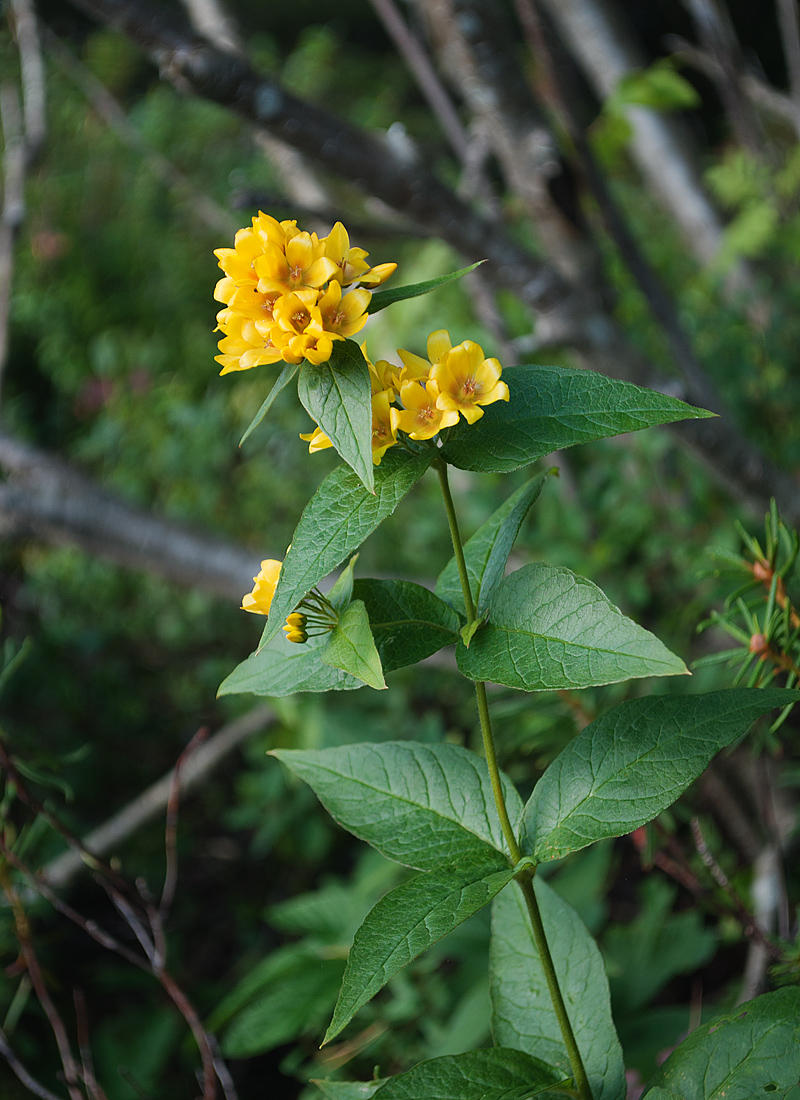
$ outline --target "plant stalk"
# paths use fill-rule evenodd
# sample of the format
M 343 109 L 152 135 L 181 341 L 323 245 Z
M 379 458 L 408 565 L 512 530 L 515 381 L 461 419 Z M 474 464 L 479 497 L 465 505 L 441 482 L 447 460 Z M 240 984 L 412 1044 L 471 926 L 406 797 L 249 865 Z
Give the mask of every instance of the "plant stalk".
M 533 886 L 533 870 L 519 875 L 518 881 L 524 896 L 533 932 L 534 943 L 542 965 L 550 995 L 569 1059 L 580 1100 L 593 1100 L 588 1078 L 563 999 Z M 522 856 L 507 810 L 497 759 L 485 685 L 483 681 L 475 681 L 475 687 L 483 744 L 495 802 L 502 830 L 513 864 L 518 863 Z M 439 478 L 468 619 L 471 623 L 476 617 L 476 608 L 470 585 L 456 511 L 449 485 L 446 462 L 439 457 L 434 462 Z

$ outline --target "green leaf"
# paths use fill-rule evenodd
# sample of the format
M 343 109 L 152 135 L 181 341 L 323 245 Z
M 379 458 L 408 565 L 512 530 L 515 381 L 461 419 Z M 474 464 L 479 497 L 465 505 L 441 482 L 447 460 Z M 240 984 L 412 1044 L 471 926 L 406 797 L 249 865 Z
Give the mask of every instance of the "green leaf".
M 733 1012 L 695 1030 L 669 1057 L 652 1078 L 647 1096 L 656 1100 L 657 1089 L 664 1089 L 686 1100 L 753 1100 L 757 1097 L 781 1100 L 800 1082 L 800 989 L 787 988 L 761 996 L 738 1006 Z
M 430 465 L 433 452 L 427 451 L 417 455 L 388 453 L 375 471 L 375 493 L 370 493 L 347 466 L 339 466 L 326 477 L 304 510 L 284 562 L 261 643 L 265 644 L 279 631 L 287 616 L 310 590 L 357 548 L 378 525 L 394 511 L 397 505 Z
M 310 638 L 305 644 L 290 643 L 281 631 L 264 646 L 236 667 L 220 686 L 218 696 L 248 693 L 276 698 L 300 692 L 322 692 L 334 690 L 351 690 L 363 687 L 363 683 L 340 669 L 322 661 L 321 654 L 327 642 L 326 636 Z
M 370 1100 L 377 1090 L 383 1084 L 384 1080 L 364 1082 L 352 1082 L 316 1079 L 311 1079 L 327 1100 Z
M 277 749 L 271 752 L 309 785 L 334 819 L 342 826 L 398 863 L 425 871 L 469 857 L 491 857 L 495 851 L 505 854 L 505 845 L 492 794 L 488 770 L 484 761 L 474 753 L 450 744 L 422 744 L 409 741 L 359 744 L 313 751 Z M 519 820 L 522 802 L 511 782 L 504 779 L 504 791 L 512 823 Z
M 359 579 L 355 583 L 354 592 L 365 604 L 375 642 L 385 672 L 416 663 L 445 646 L 456 642 L 461 623 L 457 614 L 429 590 L 411 582 L 394 580 Z
M 221 1046 L 225 1057 L 246 1058 L 265 1052 L 290 1041 L 302 1034 L 313 1032 L 329 1012 L 345 967 L 341 959 L 312 958 L 306 961 L 265 988 L 235 1015 L 223 1034 Z
M 607 979 L 599 949 L 574 911 L 537 876 L 534 880 L 534 887 L 559 983 L 595 1100 L 625 1100 L 626 1086 L 622 1053 L 612 1021 Z M 529 1053 L 571 1076 L 570 1065 L 535 944 L 522 892 L 516 884 L 503 891 L 493 903 L 490 957 L 494 1042 Z
M 538 1059 L 518 1050 L 497 1047 L 423 1061 L 407 1072 L 388 1079 L 375 1095 L 382 1100 L 527 1100 L 563 1082 L 564 1075 Z
M 322 661 L 357 678 L 376 690 L 386 689 L 380 658 L 373 638 L 365 605 L 362 600 L 353 600 L 341 613 L 338 624 L 331 633 L 321 655 Z
M 298 379 L 298 397 L 315 422 L 329 438 L 340 455 L 353 469 L 368 491 L 372 491 L 374 483 L 374 464 L 372 458 L 372 424 L 371 385 L 368 365 L 358 345 L 352 340 L 334 341 L 331 358 L 318 366 L 304 361 Z
M 448 462 L 463 469 L 490 472 L 507 472 L 523 466 L 556 450 L 597 439 L 689 418 L 707 417 L 714 414 L 692 407 L 674 398 L 587 370 L 545 366 L 527 365 L 504 369 L 503 380 L 509 385 L 510 401 L 491 404 L 477 423 L 471 426 L 463 422 L 441 434 L 444 441 L 442 455 Z
M 490 857 L 468 858 L 457 864 L 448 864 L 418 875 L 389 892 L 371 911 L 355 935 L 338 1000 L 323 1045 L 340 1033 L 358 1011 L 400 970 L 472 915 L 488 904 L 516 873 L 499 852 Z
M 460 643 L 456 652 L 460 671 L 473 680 L 486 680 L 528 691 L 596 686 L 637 677 L 688 674 L 683 662 L 669 651 L 656 637 L 623 615 L 594 584 L 566 569 L 539 562 L 527 565 L 500 582 L 489 605 L 489 624 L 481 628 L 468 649 Z
M 422 282 L 401 287 L 381 290 L 373 293 L 367 312 L 371 315 L 397 302 L 423 295 L 460 278 L 474 270 L 486 261 L 482 260 L 469 266 L 436 278 Z
M 472 595 L 479 616 L 486 610 L 490 598 L 503 576 L 508 557 L 526 514 L 539 495 L 549 472 L 533 478 L 514 492 L 464 545 L 464 554 Z M 452 557 L 436 581 L 435 593 L 461 613 L 466 614 L 456 559 Z
M 354 569 L 359 555 L 355 554 L 351 559 L 327 594 L 327 599 L 336 610 L 341 611 L 345 609 L 353 597 Z
M 648 822 L 673 803 L 721 749 L 746 732 L 751 723 L 762 714 L 800 698 L 799 692 L 776 689 L 733 689 L 694 696 L 662 696 L 630 700 L 610 710 L 585 728 L 555 759 L 536 786 L 523 816 L 523 845 L 539 862 L 558 858 L 605 837 L 622 836 Z
M 267 397 L 253 419 L 240 440 L 239 444 L 240 448 L 264 418 L 279 394 L 293 378 L 299 369 L 300 364 L 285 364 Z

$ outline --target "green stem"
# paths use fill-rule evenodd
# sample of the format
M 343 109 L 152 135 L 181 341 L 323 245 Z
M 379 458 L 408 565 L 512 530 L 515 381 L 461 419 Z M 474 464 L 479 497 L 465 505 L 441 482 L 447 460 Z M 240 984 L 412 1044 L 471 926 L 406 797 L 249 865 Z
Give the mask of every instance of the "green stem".
M 593 1100 L 592 1093 L 559 985 L 533 886 L 533 870 L 519 875 L 518 881 L 523 893 L 532 927 L 535 946 L 542 966 L 550 995 L 569 1059 L 580 1100 Z M 484 750 L 495 802 L 502 830 L 512 861 L 517 864 L 522 856 L 508 815 L 496 753 L 485 685 L 483 681 L 476 681 L 475 686 Z M 476 615 L 456 512 L 449 485 L 446 462 L 438 457 L 434 463 L 438 473 L 463 595 L 469 621 L 474 621 Z

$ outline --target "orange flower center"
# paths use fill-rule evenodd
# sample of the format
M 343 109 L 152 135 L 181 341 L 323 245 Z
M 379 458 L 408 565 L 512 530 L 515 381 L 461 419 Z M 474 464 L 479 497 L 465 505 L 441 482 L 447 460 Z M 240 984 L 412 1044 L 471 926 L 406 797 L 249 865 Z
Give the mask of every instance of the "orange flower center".
M 469 398 L 474 396 L 476 392 L 481 392 L 481 385 L 472 377 L 468 377 L 464 382 L 461 388 L 461 392 L 462 396 Z
M 295 312 L 292 316 L 291 321 L 294 326 L 299 329 L 304 329 L 307 325 L 310 319 L 310 316 L 307 310 L 302 309 Z

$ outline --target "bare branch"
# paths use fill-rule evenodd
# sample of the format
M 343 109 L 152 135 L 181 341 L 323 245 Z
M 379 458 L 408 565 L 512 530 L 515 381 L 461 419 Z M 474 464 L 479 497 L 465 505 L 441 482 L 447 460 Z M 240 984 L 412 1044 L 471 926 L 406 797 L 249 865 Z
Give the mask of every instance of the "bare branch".
M 641 106 L 629 106 L 625 112 L 632 130 L 631 153 L 653 195 L 679 226 L 689 247 L 702 264 L 708 264 L 718 253 L 722 243 L 723 226 L 702 185 L 690 134 L 678 120 Z M 645 66 L 646 62 L 625 21 L 624 13 L 610 0 L 542 0 L 563 40 L 584 71 L 602 103 L 613 94 L 623 77 Z M 525 25 L 523 5 L 517 3 L 521 21 Z
M 235 54 L 244 54 L 245 50 L 243 39 L 236 21 L 218 0 L 182 0 L 193 26 L 197 32 L 222 49 Z
M 469 160 L 469 137 L 450 98 L 441 83 L 427 54 L 400 14 L 393 0 L 371 0 L 372 5 L 411 71 L 456 155 L 463 165 Z
M 601 304 L 596 292 L 600 269 L 599 256 L 591 241 L 554 201 L 550 189 L 551 181 L 563 173 L 556 140 L 515 62 L 512 32 L 492 0 L 417 0 L 428 21 L 434 41 L 452 80 L 456 83 L 490 141 L 511 190 L 522 199 L 548 254 L 564 279 L 580 288 L 588 303 L 593 301 L 596 308 Z
M 20 443 L 0 431 L 0 466 L 6 478 L 0 485 L 0 531 L 6 537 L 33 537 L 55 544 L 69 543 L 126 566 L 143 569 L 179 583 L 197 586 L 228 599 L 239 599 L 250 587 L 262 557 L 241 546 L 187 528 L 134 507 L 101 488 L 66 463 Z
M 719 0 L 684 0 L 684 4 L 692 16 L 701 42 L 717 63 L 720 75 L 716 80 L 717 89 L 733 130 L 741 144 L 755 156 L 761 158 L 764 153 L 764 134 L 759 120 L 743 91 L 741 77 L 743 68 L 739 44 L 729 16 Z
M 646 299 L 654 316 L 667 338 L 674 360 L 691 391 L 702 404 L 713 411 L 720 411 L 722 403 L 704 369 L 695 355 L 671 297 L 639 247 L 610 191 L 581 125 L 575 116 L 550 49 L 546 31 L 533 4 L 528 0 L 519 0 L 519 5 L 526 13 L 524 26 L 529 34 L 529 45 L 534 55 L 547 73 L 549 82 L 557 101 L 562 122 L 575 145 L 583 172 L 597 202 L 607 230 Z
M 798 15 L 798 8 L 796 0 L 776 0 L 778 18 L 785 60 L 788 73 L 792 99 L 795 103 L 800 105 L 800 19 Z
M 37 22 L 32 0 L 10 0 L 17 46 L 19 51 L 23 93 L 23 104 L 26 158 L 29 165 L 36 160 L 43 146 L 46 135 L 46 91 L 45 74 L 38 32 Z
M 796 104 L 790 97 L 778 91 L 752 72 L 746 71 L 741 74 L 742 89 L 756 108 L 764 112 L 792 125 L 800 138 L 800 105 Z M 723 71 L 713 56 L 706 51 L 693 45 L 677 35 L 668 35 L 665 40 L 666 45 L 673 53 L 715 81 L 724 79 Z
M 42 1100 L 63 1100 L 36 1081 L 14 1053 L 2 1029 L 0 1029 L 0 1053 L 5 1059 L 11 1069 L 23 1085 L 34 1095 Z
M 166 869 L 161 899 L 158 908 L 159 919 L 163 923 L 167 918 L 174 896 L 177 883 L 177 829 L 182 773 L 185 764 L 194 752 L 208 737 L 208 727 L 201 727 L 180 755 L 173 770 L 167 805 L 165 836 Z
M 47 988 L 32 942 L 27 916 L 6 869 L 0 869 L 0 883 L 13 913 L 16 933 L 26 968 L 38 1000 L 46 1015 L 57 1044 L 70 1100 L 84 1100 L 78 1085 L 78 1071 L 64 1024 Z
M 166 810 L 174 781 L 173 769 L 129 803 L 121 810 L 84 838 L 84 847 L 99 856 L 107 855 L 145 824 L 161 815 Z M 274 720 L 274 712 L 268 706 L 259 706 L 222 728 L 206 742 L 195 750 L 183 765 L 180 780 L 180 791 L 185 794 L 202 782 L 211 771 L 227 754 L 252 735 L 269 727 Z M 55 889 L 66 887 L 85 864 L 79 853 L 69 850 L 46 865 L 40 873 L 44 882 Z

